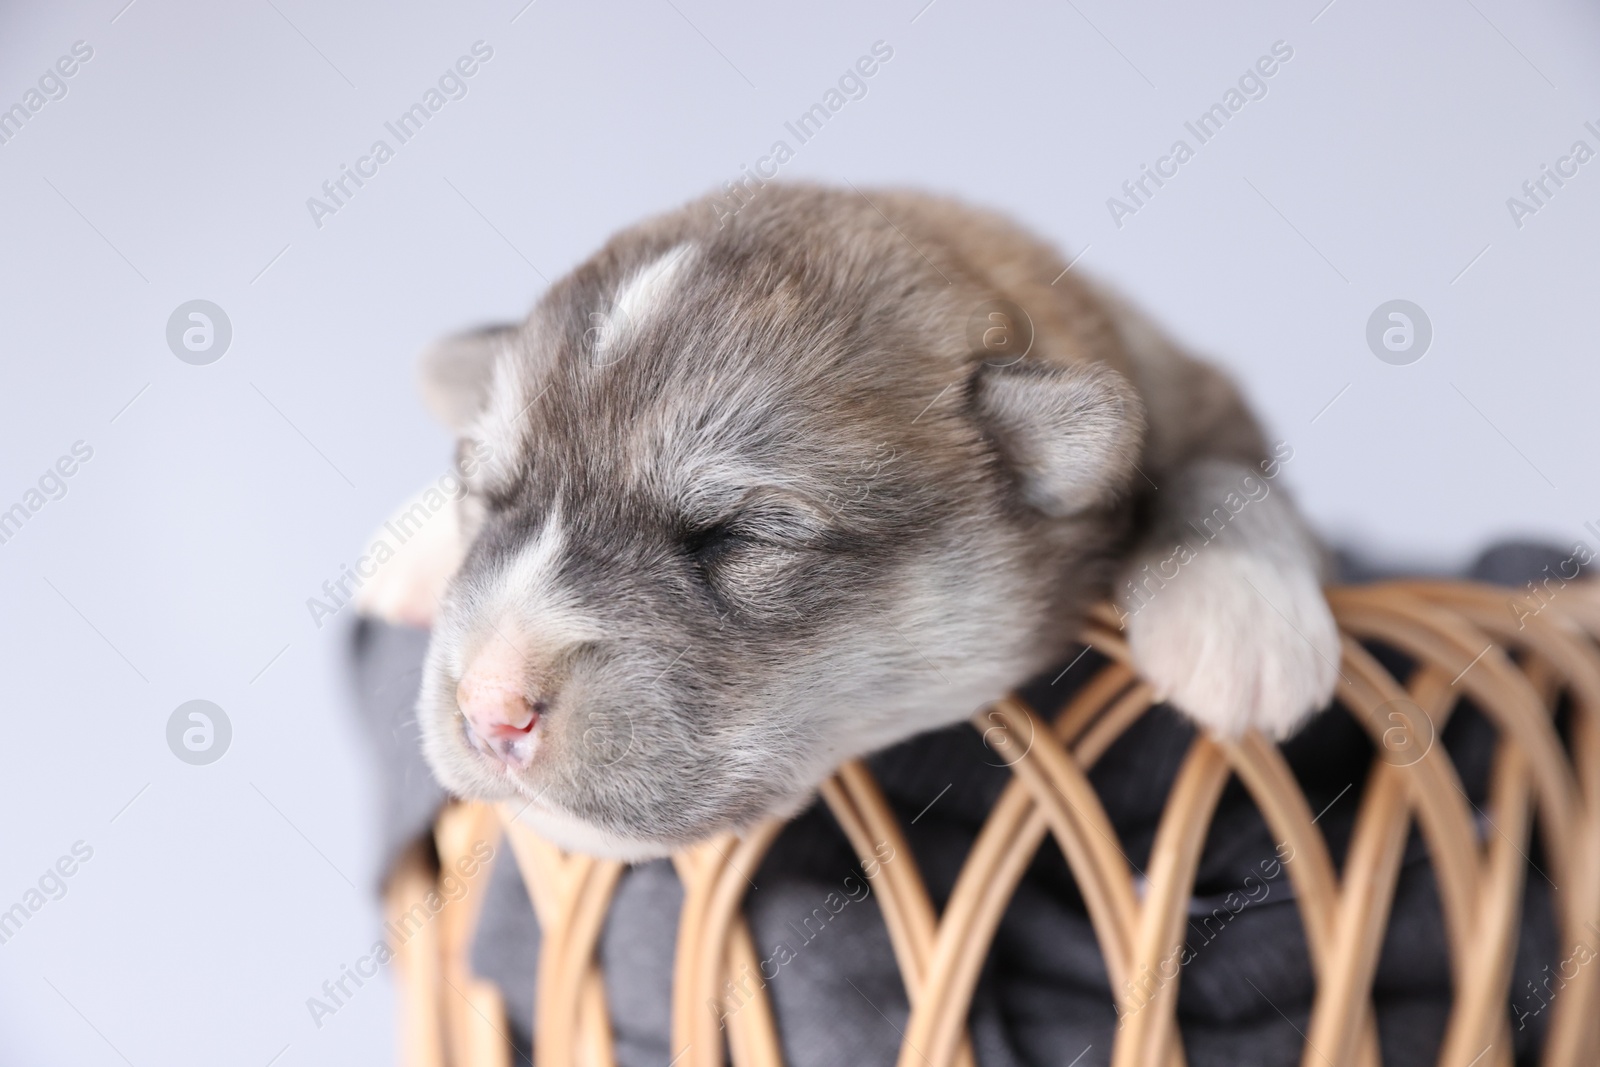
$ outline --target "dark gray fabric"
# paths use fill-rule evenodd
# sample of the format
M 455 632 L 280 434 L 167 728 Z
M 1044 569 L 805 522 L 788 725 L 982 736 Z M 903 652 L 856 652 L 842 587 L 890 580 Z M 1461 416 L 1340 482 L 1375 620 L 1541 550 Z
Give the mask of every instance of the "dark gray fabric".
M 771 961 L 767 986 L 789 1062 L 799 1067 L 893 1063 L 909 1010 L 872 886 L 827 810 L 818 803 L 789 825 L 752 879 L 745 905 L 759 957 Z M 1237 781 L 1221 797 L 1199 868 L 1179 989 L 1179 1011 L 1188 1061 L 1196 1067 L 1297 1064 L 1314 988 L 1288 870 L 1275 864 L 1275 841 Z M 974 1046 L 983 1067 L 1105 1064 L 1117 1025 L 1106 973 L 1080 897 L 1055 842 L 1047 839 L 1025 876 L 995 936 L 968 1019 Z M 901 822 L 935 903 L 942 907 L 976 834 L 1011 773 L 970 727 L 963 725 L 913 739 L 868 760 Z M 669 992 L 681 891 L 669 862 L 632 867 L 622 879 L 599 946 L 622 1066 L 669 1063 Z M 1449 967 L 1437 895 L 1424 846 L 1414 832 L 1408 846 L 1374 989 L 1384 1063 L 1397 1065 L 1433 1063 L 1450 1004 Z M 423 641 L 366 623 L 355 655 L 364 711 L 393 779 L 387 786 L 390 851 L 424 826 L 440 796 L 414 753 L 411 708 L 396 690 L 413 689 Z M 1193 734 L 1184 718 L 1157 707 L 1112 746 L 1090 774 L 1131 864 L 1143 870 L 1167 794 Z M 1365 733 L 1348 715 L 1335 710 L 1282 746 L 1338 862 L 1342 862 L 1373 752 Z M 496 864 L 472 963 L 504 990 L 523 1057 L 530 1042 L 538 932 L 514 863 Z M 1521 990 L 1557 957 L 1548 886 L 1534 847 L 1512 990 Z M 1473 708 L 1462 706 L 1441 736 L 1473 804 L 1483 804 L 1494 733 Z M 1542 546 L 1502 545 L 1483 555 L 1469 575 L 1518 586 L 1563 555 Z M 1031 684 L 1024 694 L 1041 713 L 1052 715 L 1101 664 L 1092 653 L 1060 677 Z M 1547 1019 L 1534 1014 L 1513 1025 L 1518 1062 L 1532 1062 Z M 1381 647 L 1374 652 L 1403 678 L 1406 661 Z M 1351 559 L 1345 576 L 1379 576 Z
M 423 659 L 429 638 L 428 631 L 407 627 L 391 626 L 363 619 L 357 621 L 350 633 L 352 681 L 360 725 L 368 737 L 380 787 L 381 878 L 386 875 L 405 848 L 429 833 L 434 819 L 446 796 L 422 758 L 415 715 Z

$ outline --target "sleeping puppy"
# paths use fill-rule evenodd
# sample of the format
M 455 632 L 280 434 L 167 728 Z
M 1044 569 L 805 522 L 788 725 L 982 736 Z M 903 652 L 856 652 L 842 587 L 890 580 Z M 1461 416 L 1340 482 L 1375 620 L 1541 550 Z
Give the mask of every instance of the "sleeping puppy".
M 445 787 L 468 798 L 524 800 L 524 818 L 550 840 L 572 849 L 635 860 L 802 807 L 838 762 L 957 721 L 1071 653 L 1089 605 L 1114 596 L 1140 669 L 1166 699 L 1217 733 L 1286 735 L 1332 695 L 1340 642 L 1319 585 L 1320 550 L 1284 493 L 1264 490 L 1278 463 L 1233 385 L 1064 267 L 1059 255 L 1000 217 L 931 196 L 772 184 L 734 217 L 705 200 L 625 231 L 544 295 L 525 322 L 448 340 L 423 357 L 425 394 L 458 434 L 463 497 L 409 565 L 391 564 L 362 590 L 368 611 L 433 626 L 418 711 L 426 757 Z

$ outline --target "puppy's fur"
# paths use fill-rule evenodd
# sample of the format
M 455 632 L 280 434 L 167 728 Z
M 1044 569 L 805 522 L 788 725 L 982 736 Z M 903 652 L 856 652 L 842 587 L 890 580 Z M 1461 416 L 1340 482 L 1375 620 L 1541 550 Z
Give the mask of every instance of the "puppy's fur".
M 1246 478 L 1259 478 L 1273 460 L 1234 386 L 1065 268 L 1060 256 L 1000 217 L 926 195 L 773 185 L 731 219 L 701 201 L 626 231 L 544 295 L 525 322 L 450 340 L 423 361 L 432 406 L 458 430 L 468 491 L 458 517 L 465 558 L 442 592 L 408 574 L 380 575 L 367 595 L 389 615 L 435 616 L 419 710 L 427 757 L 444 785 L 463 796 L 527 799 L 527 818 L 560 845 L 635 859 L 799 807 L 837 762 L 955 721 L 1069 654 L 1089 603 L 1123 590 L 1131 645 L 1143 671 L 1174 704 L 1217 732 L 1286 734 L 1332 694 L 1339 640 L 1320 590 L 1318 548 L 1281 490 L 1254 501 L 1166 581 L 1128 584 L 1161 561 Z M 511 640 L 541 686 L 537 754 L 525 770 L 509 769 L 469 745 L 454 694 L 465 667 L 488 642 Z M 460 545 L 439 549 L 452 566 Z

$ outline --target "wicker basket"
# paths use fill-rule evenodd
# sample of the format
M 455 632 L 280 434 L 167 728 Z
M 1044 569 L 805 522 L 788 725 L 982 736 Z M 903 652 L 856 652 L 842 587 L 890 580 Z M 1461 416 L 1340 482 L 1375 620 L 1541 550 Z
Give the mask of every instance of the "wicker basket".
M 1047 833 L 1053 835 L 1080 886 L 1114 990 L 1140 1000 L 1116 1034 L 1115 1067 L 1180 1067 L 1184 1058 L 1176 1019 L 1177 981 L 1159 983 L 1147 999 L 1131 979 L 1156 968 L 1181 941 L 1194 876 L 1218 796 L 1233 775 L 1245 785 L 1275 836 L 1295 850 L 1289 870 L 1317 984 L 1302 1061 L 1308 1067 L 1380 1063 L 1370 989 L 1412 821 L 1425 841 L 1438 887 L 1455 995 L 1437 1063 L 1454 1067 L 1508 1067 L 1512 1062 L 1508 1003 L 1528 845 L 1536 814 L 1557 892 L 1553 897 L 1561 943 L 1576 944 L 1600 917 L 1600 604 L 1591 587 L 1553 600 L 1538 613 L 1508 611 L 1508 590 L 1462 583 L 1410 582 L 1329 591 L 1345 641 L 1339 704 L 1369 729 L 1379 754 L 1366 782 L 1341 877 L 1307 803 L 1277 748 L 1257 735 L 1236 743 L 1196 739 L 1168 796 L 1141 894 L 1085 771 L 1153 702 L 1108 614 L 1096 615 L 1083 638 L 1111 660 L 1049 725 L 1013 696 L 985 712 L 980 731 L 999 718 L 1014 735 L 1035 739 L 1011 764 L 1014 776 L 977 838 L 942 915 L 936 914 L 914 861 L 882 865 L 878 898 L 911 1006 L 899 1067 L 972 1065 L 963 1023 L 988 947 L 1011 895 Z M 612 1064 L 612 1037 L 595 949 L 622 865 L 561 852 L 491 807 L 454 805 L 435 827 L 438 857 L 451 867 L 474 841 L 508 839 L 544 931 L 535 1004 L 536 1060 L 542 1066 Z M 673 857 L 685 890 L 675 966 L 672 1045 L 675 1067 L 718 1067 L 725 1058 L 724 1036 L 710 1011 L 726 978 L 758 961 L 740 906 L 747 880 L 782 827 L 772 822 L 741 838 L 719 838 Z M 481 898 L 471 895 L 397 950 L 402 992 L 402 1053 L 414 1067 L 510 1064 L 512 1056 L 498 990 L 472 976 L 466 961 Z M 1439 730 L 1466 695 L 1498 731 L 1485 814 L 1496 831 L 1480 846 L 1472 807 L 1442 746 L 1425 745 L 1389 702 L 1410 701 Z M 911 856 L 898 822 L 866 768 L 850 762 L 821 787 L 822 795 L 860 857 L 871 858 L 874 840 Z M 1585 967 L 1553 1002 L 1542 1062 L 1550 1067 L 1589 1067 L 1600 1062 L 1600 968 Z M 754 1000 L 728 1016 L 727 1050 L 739 1067 L 776 1067 L 784 1062 L 770 1006 L 759 989 Z M 388 907 L 397 917 L 435 888 L 431 862 L 418 851 L 389 880 Z M 1405 688 L 1362 647 L 1365 640 L 1395 648 L 1418 664 Z M 1572 707 L 1568 744 L 1557 735 L 1551 713 L 1563 695 Z

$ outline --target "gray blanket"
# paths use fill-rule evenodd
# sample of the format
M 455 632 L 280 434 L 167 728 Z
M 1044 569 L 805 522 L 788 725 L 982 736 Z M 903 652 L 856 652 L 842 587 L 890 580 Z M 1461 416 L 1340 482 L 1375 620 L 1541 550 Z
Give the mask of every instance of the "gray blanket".
M 758 954 L 777 966 L 768 988 L 788 1061 L 798 1067 L 894 1063 L 909 1009 L 873 890 L 838 826 L 819 802 L 788 826 L 756 874 L 745 904 Z M 1221 798 L 1198 872 L 1178 1007 L 1187 1057 L 1194 1067 L 1298 1064 L 1314 988 L 1292 885 L 1275 861 L 1274 838 L 1236 781 Z M 1107 1064 L 1116 1024 L 1106 972 L 1083 904 L 1060 852 L 1048 838 L 1023 880 L 1000 926 L 974 998 L 968 1026 L 983 1067 Z M 901 821 L 936 904 L 942 906 L 973 840 L 1010 774 L 966 724 L 920 736 L 868 760 Z M 623 876 L 599 946 L 621 1066 L 668 1064 L 671 973 L 681 892 L 669 862 L 634 866 Z M 1450 1003 L 1449 965 L 1438 900 L 1424 845 L 1413 830 L 1378 970 L 1374 994 L 1384 1063 L 1402 1065 L 1434 1063 Z M 444 797 L 418 755 L 413 706 L 426 634 L 363 621 L 352 635 L 357 704 L 372 739 L 385 791 L 385 842 L 390 858 L 426 831 Z M 1114 744 L 1090 774 L 1131 863 L 1143 869 L 1169 788 L 1193 735 L 1189 724 L 1169 709 L 1157 707 Z M 520 1063 L 528 1061 L 539 933 L 520 875 L 508 857 L 495 865 L 472 960 L 477 972 L 499 984 L 506 996 Z M 1326 835 L 1336 863 L 1342 862 L 1373 751 L 1361 727 L 1336 711 L 1322 716 L 1282 747 Z M 1534 867 L 1528 871 L 1513 996 L 1557 957 L 1548 881 Z M 1475 710 L 1465 705 L 1441 736 L 1473 803 L 1483 805 L 1494 733 Z M 1562 554 L 1537 546 L 1504 544 L 1483 555 L 1468 576 L 1518 586 Z M 1102 664 L 1092 653 L 1061 677 L 1034 683 L 1023 694 L 1043 715 L 1053 715 Z M 1518 1063 L 1533 1063 L 1548 1019 L 1532 999 L 1511 1015 Z M 1354 560 L 1344 560 L 1343 579 L 1376 577 Z M 1404 678 L 1405 660 L 1376 648 L 1385 664 Z

